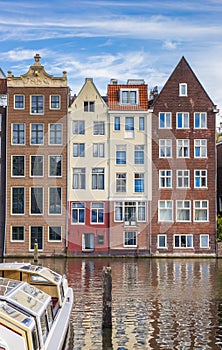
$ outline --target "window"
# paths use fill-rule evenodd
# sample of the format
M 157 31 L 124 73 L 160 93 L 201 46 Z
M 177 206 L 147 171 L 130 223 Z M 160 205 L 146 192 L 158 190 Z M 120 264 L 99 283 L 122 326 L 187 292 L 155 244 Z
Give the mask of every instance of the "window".
M 25 173 L 25 158 L 24 156 L 20 156 L 16 155 L 18 156 L 12 156 L 12 176 L 15 176 L 24 177 Z
M 91 204 L 91 223 L 103 224 L 104 222 L 104 203 L 94 202 L 92 203 Z
M 190 213 L 191 211 L 191 205 L 189 200 L 177 200 L 176 203 L 177 207 L 176 216 L 176 221 L 179 222 L 190 221 L 191 219 Z
M 24 109 L 24 95 L 14 95 L 14 109 Z
M 126 145 L 117 145 L 116 148 L 116 164 L 126 164 Z
M 177 113 L 177 128 L 189 128 L 189 113 Z
M 85 168 L 73 168 L 73 181 L 72 185 L 73 189 L 85 189 L 86 187 L 86 181 Z
M 120 117 L 114 117 L 114 130 L 119 131 L 120 129 Z
M 85 134 L 85 121 L 81 120 L 75 120 L 77 121 L 73 121 L 72 128 L 72 130 L 73 134 L 77 135 L 78 134 L 82 135 Z
M 49 139 L 50 145 L 62 145 L 62 124 L 58 124 L 56 123 L 54 124 L 50 124 L 49 129 L 50 127 L 50 141 Z
M 11 209 L 12 214 L 24 214 L 24 194 L 25 192 L 24 187 L 13 187 L 12 190 L 12 211 Z
M 189 148 L 190 148 L 189 145 L 190 140 L 188 139 L 184 139 L 180 140 L 177 140 L 177 158 L 189 158 L 190 153 Z
M 128 131 L 134 131 L 134 117 L 125 117 L 125 130 Z
M 31 214 L 43 214 L 43 188 L 41 187 L 32 187 L 31 190 L 31 209 L 30 207 Z
M 72 205 L 72 223 L 75 224 L 84 224 L 85 222 L 85 203 L 81 202 L 73 202 Z
M 24 239 L 24 226 L 12 226 L 11 231 L 11 237 L 12 241 L 22 241 L 23 243 Z
M 116 192 L 126 192 L 126 173 L 116 173 Z
M 173 220 L 173 201 L 171 200 L 159 200 L 158 203 L 158 221 L 161 222 L 172 222 Z
M 94 143 L 93 146 L 93 157 L 103 158 L 105 155 L 105 144 L 101 143 Z
M 15 145 L 24 145 L 25 143 L 25 124 L 21 123 L 16 123 L 12 124 L 12 144 Z
M 174 238 L 174 247 L 177 248 L 193 248 L 193 236 L 191 235 L 175 235 Z
M 94 112 L 95 110 L 95 102 L 93 101 L 84 101 L 84 112 Z
M 158 248 L 167 248 L 167 236 L 165 235 L 158 235 Z
M 209 248 L 209 235 L 205 234 L 201 235 L 200 236 L 200 247 L 203 248 Z
M 36 242 L 38 245 L 38 249 L 41 250 L 43 249 L 43 227 L 39 226 L 32 226 L 31 228 L 30 245 L 30 250 L 34 250 L 35 244 Z
M 31 173 L 31 177 L 38 176 L 43 176 L 43 156 L 38 156 L 34 155 L 30 157 L 31 159 L 30 158 Z
M 194 113 L 194 128 L 203 129 L 203 128 L 207 128 L 207 113 L 203 112 L 205 113 Z
M 49 226 L 48 239 L 50 241 L 56 242 L 54 241 L 61 242 L 62 240 L 62 230 L 61 226 Z
M 102 245 L 104 245 L 104 235 L 97 235 L 97 244 L 101 246 Z
M 144 164 L 144 145 L 135 145 L 134 148 L 134 163 L 137 164 Z
M 44 141 L 44 125 L 42 124 L 31 124 L 31 144 L 34 145 L 43 145 Z
M 57 177 L 62 176 L 62 156 L 60 155 L 50 155 L 49 158 L 49 176 L 52 177 Z
M 85 157 L 85 144 L 83 143 L 74 143 L 73 146 L 73 157 Z
M 121 89 L 120 92 L 120 104 L 129 105 L 137 105 L 139 101 L 139 93 L 138 89 Z
M 197 158 L 206 158 L 207 156 L 207 140 L 205 139 L 195 139 L 194 142 L 194 157 Z
M 50 109 L 56 110 L 60 109 L 60 96 L 58 95 L 51 95 L 50 98 Z
M 94 121 L 93 124 L 93 135 L 105 135 L 105 123 L 102 121 Z
M 163 139 L 159 140 L 159 157 L 162 158 L 171 158 L 172 156 L 172 140 L 170 139 Z
M 94 234 L 92 233 L 86 233 L 82 235 L 82 249 L 85 250 L 93 251 L 94 249 Z
M 187 96 L 187 84 L 185 83 L 180 83 L 179 86 L 179 96 Z
M 177 170 L 177 188 L 189 188 L 190 186 L 190 171 L 188 170 Z
M 114 218 L 115 222 L 119 222 L 124 221 L 129 223 L 127 224 L 136 224 L 137 221 L 142 222 L 146 221 L 146 203 L 142 201 L 136 202 L 124 202 L 120 201 L 122 202 L 115 202 L 114 205 Z
M 207 170 L 194 170 L 194 187 L 197 188 L 206 188 L 207 186 Z
M 142 173 L 135 173 L 134 176 L 134 192 L 144 192 L 144 174 Z
M 134 231 L 125 231 L 124 234 L 124 247 L 137 247 L 137 233 Z
M 104 190 L 104 168 L 93 168 L 92 171 L 92 189 L 100 190 Z
M 44 112 L 44 97 L 41 95 L 35 95 L 31 96 L 31 113 L 34 114 L 43 114 Z
M 166 112 L 168 113 L 159 113 L 159 128 L 172 128 L 172 116 L 171 112 Z
M 50 188 L 49 189 L 49 214 L 61 214 L 62 212 L 61 194 L 61 187 L 52 187 Z
M 162 188 L 171 188 L 172 186 L 172 170 L 159 170 L 159 187 Z
M 139 131 L 144 131 L 145 129 L 145 118 L 143 117 L 139 117 Z
M 208 221 L 208 200 L 195 200 L 194 203 L 194 221 L 197 222 L 204 222 Z

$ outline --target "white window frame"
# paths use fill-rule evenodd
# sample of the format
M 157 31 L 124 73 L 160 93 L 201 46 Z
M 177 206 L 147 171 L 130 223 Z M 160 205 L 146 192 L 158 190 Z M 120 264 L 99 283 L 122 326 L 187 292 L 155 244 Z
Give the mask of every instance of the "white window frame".
M 182 189 L 186 188 L 190 188 L 190 170 L 186 169 L 178 169 L 177 172 L 177 188 L 181 188 Z M 179 186 L 179 179 L 181 179 L 182 186 Z M 187 183 L 187 186 L 185 186 L 185 183 Z
M 42 238 L 41 236 L 42 240 L 41 238 L 42 246 L 42 248 L 39 247 L 39 245 L 38 245 L 38 249 L 39 251 L 43 251 L 44 249 L 44 227 L 41 225 L 32 225 L 30 226 L 29 235 L 29 251 L 34 251 L 34 244 L 32 249 L 31 247 L 32 241 L 31 242 L 32 232 L 32 228 L 36 227 L 40 227 L 41 228 Z
M 103 121 L 93 121 L 93 135 L 96 136 L 104 136 L 105 134 L 105 122 Z
M 176 221 L 179 222 L 191 222 L 191 201 L 189 200 L 177 200 L 176 203 Z M 187 219 L 183 219 L 183 212 L 189 213 L 189 218 Z M 182 215 L 182 217 L 180 217 L 180 212 Z
M 12 187 L 11 188 L 11 207 L 10 209 L 11 215 L 19 216 L 23 216 L 25 214 L 26 210 L 25 203 L 26 205 L 25 197 L 26 199 L 26 190 L 24 186 L 14 186 Z M 22 188 L 23 190 L 23 209 L 24 209 L 22 213 L 14 213 L 13 210 L 13 190 L 16 188 Z
M 160 139 L 159 142 L 159 158 L 172 158 L 172 139 Z M 165 155 L 161 155 L 161 149 L 163 151 L 162 153 Z M 169 150 L 170 155 L 167 155 L 168 153 Z M 162 146 L 161 144 L 162 142 Z
M 193 211 L 194 209 L 194 222 L 208 222 L 209 220 L 209 201 L 207 200 L 194 200 Z M 196 218 L 196 210 L 201 211 L 205 211 L 207 212 L 206 219 L 200 219 L 200 220 Z M 206 203 L 206 206 L 203 206 L 203 203 Z M 197 206 L 197 203 L 199 203 L 199 206 Z
M 44 112 L 45 107 L 44 109 L 45 100 L 44 95 L 40 94 L 34 94 L 30 96 L 30 115 L 44 115 Z M 36 96 L 35 97 L 39 96 L 37 97 L 42 97 L 43 102 L 42 103 L 42 109 L 43 111 L 39 112 L 33 112 L 32 97 Z
M 63 144 L 63 124 L 61 123 L 50 123 L 48 126 L 48 138 L 48 144 L 51 146 L 59 146 Z M 59 130 L 51 130 L 52 125 L 53 126 L 55 126 L 55 127 L 59 126 L 62 128 Z M 51 142 L 51 133 L 53 133 L 53 140 L 56 142 Z M 58 141 L 61 137 L 61 141 L 60 142 Z M 60 137 L 58 137 L 58 132 L 60 135 Z
M 157 241 L 157 245 L 158 249 L 167 249 L 167 235 L 165 234 L 158 234 L 157 239 L 158 239 Z M 165 245 L 164 246 L 160 245 L 160 238 L 164 238 L 165 242 Z
M 31 178 L 42 177 L 44 176 L 44 156 L 42 155 L 37 155 L 39 154 L 36 155 L 32 154 L 34 155 L 30 155 L 30 176 Z M 42 159 L 42 175 L 32 175 L 31 170 L 32 172 L 32 157 L 41 157 Z
M 194 172 L 194 188 L 200 189 L 203 188 L 207 188 L 207 170 L 205 169 L 195 169 Z M 200 182 L 200 186 L 196 186 L 196 179 L 198 178 Z M 202 184 L 202 180 L 203 182 L 205 178 L 205 185 Z M 199 172 L 199 175 L 196 173 Z
M 77 157 L 81 158 L 85 157 L 85 143 L 73 143 L 73 157 L 75 158 L 79 158 Z
M 60 110 L 61 108 L 61 96 L 57 94 L 54 94 L 50 95 L 49 109 L 52 110 Z M 58 97 L 58 107 L 52 107 L 52 97 Z
M 203 248 L 208 249 L 210 247 L 209 242 L 210 244 L 209 239 L 209 235 L 207 234 L 201 234 L 200 237 L 200 248 Z M 207 245 L 203 245 L 203 239 L 206 238 L 207 238 Z
M 180 83 L 179 86 L 179 96 L 188 96 L 188 94 L 187 83 Z
M 73 120 L 72 123 L 72 134 L 75 135 L 85 135 L 85 120 Z M 75 124 L 76 128 L 75 130 L 74 126 Z
M 177 112 L 176 115 L 176 128 L 179 129 L 189 129 L 190 125 L 190 117 L 189 112 Z M 179 124 L 178 119 L 181 114 L 182 120 L 182 124 L 180 127 Z
M 26 144 L 26 124 L 24 123 L 12 123 L 11 128 L 11 143 L 12 145 L 23 146 Z M 24 133 L 24 142 L 22 143 L 17 143 L 13 142 L 13 137 L 15 130 L 14 132 L 14 127 L 15 125 L 19 126 L 23 125 L 24 127 L 24 131 L 20 130 L 16 130 L 16 139 L 20 134 Z
M 120 94 L 119 98 L 120 105 L 139 105 L 139 90 L 136 88 L 121 88 L 120 90 Z M 132 92 L 135 92 L 135 103 L 133 103 L 130 97 L 130 96 Z M 127 93 L 127 101 L 125 102 L 123 98 L 123 93 Z
M 206 129 L 207 127 L 207 113 L 205 112 L 195 112 L 194 115 L 194 129 Z M 198 116 L 198 123 L 196 123 L 196 119 Z
M 63 204 L 62 187 L 60 186 L 50 186 L 48 189 L 48 215 L 51 216 L 61 216 L 62 214 Z M 60 201 L 59 206 L 60 204 L 60 212 L 51 212 L 50 206 L 51 202 L 50 193 L 52 189 L 60 189 L 60 195 L 61 193 Z M 54 198 L 54 204 L 55 202 L 55 196 Z
M 12 225 L 10 228 L 10 242 L 17 242 L 15 243 L 24 242 L 25 240 L 25 227 L 21 225 Z M 14 239 L 13 238 L 13 227 L 16 227 L 23 228 L 23 238 L 24 236 L 23 240 L 19 239 L 18 240 Z
M 175 234 L 174 237 L 174 249 L 193 249 L 193 235 L 191 234 Z M 175 243 L 175 238 L 178 237 L 179 239 L 179 246 L 176 246 Z M 185 247 L 183 244 L 182 246 L 181 239 L 183 236 L 185 239 Z M 188 243 L 188 239 L 191 238 L 191 244 L 189 247 Z
M 71 205 L 71 224 L 74 225 L 85 225 L 85 224 L 86 216 L 85 218 L 86 212 L 86 206 L 85 202 L 72 202 Z M 74 210 L 78 213 L 77 218 L 78 218 L 77 222 L 73 222 L 73 210 Z M 82 211 L 84 215 L 84 221 L 82 222 L 80 222 L 79 217 L 80 219 L 81 214 L 80 216 L 80 211 Z M 75 208 L 74 205 L 77 205 Z
M 30 191 L 29 196 L 30 194 L 30 201 L 29 199 L 30 205 L 29 211 L 31 216 L 40 216 L 44 215 L 44 188 L 39 186 L 32 186 L 31 188 L 30 186 Z M 34 190 L 37 189 L 41 190 L 41 201 L 42 211 L 38 213 L 32 213 L 31 208 L 32 210 L 32 190 Z M 39 209 L 39 206 L 38 207 Z
M 207 139 L 194 139 L 194 158 L 207 158 Z M 199 151 L 200 155 L 196 155 L 196 149 L 197 149 L 201 150 Z
M 17 110 L 24 110 L 25 108 L 25 95 L 21 94 L 15 94 L 14 97 L 14 109 Z M 23 106 L 21 107 L 16 107 L 16 97 L 19 96 L 23 97 L 23 104 L 22 102 Z
M 126 190 L 127 186 L 126 188 L 127 174 L 125 173 L 118 173 L 120 172 L 116 173 L 116 181 L 115 192 L 118 193 L 126 193 Z
M 160 169 L 162 170 L 159 170 L 159 188 L 163 188 L 167 189 L 168 188 L 172 188 L 172 170 L 168 169 L 164 170 Z
M 136 248 L 138 244 L 138 232 L 133 230 L 129 231 L 124 231 L 123 234 L 123 244 L 124 248 Z M 132 238 L 134 240 L 135 238 L 136 244 L 131 244 L 133 245 L 126 244 L 126 238 L 127 238 L 126 235 L 132 233 L 136 236 Z M 129 240 L 131 239 L 129 238 L 127 239 Z
M 158 222 L 173 222 L 173 200 L 158 200 Z M 172 214 L 168 217 L 170 218 L 162 218 L 160 217 L 164 214 L 160 214 L 164 211 L 167 211 Z
M 129 213 L 129 208 L 132 208 L 132 212 L 135 212 L 135 217 L 131 218 L 130 217 L 131 222 L 146 222 L 147 220 L 147 205 L 145 201 L 115 201 L 114 204 L 114 222 L 124 222 L 129 221 L 129 217 L 127 219 L 125 214 L 127 211 L 126 207 L 127 208 Z M 118 219 L 116 218 L 119 217 L 117 213 L 118 207 L 119 209 L 118 214 L 120 214 L 123 216 Z
M 190 158 L 190 140 L 188 139 L 177 139 L 176 142 L 176 148 L 177 158 Z M 187 156 L 185 150 L 187 149 Z M 180 153 L 180 149 L 181 151 L 181 156 Z
M 172 113 L 170 112 L 159 112 L 159 129 L 171 129 L 172 127 Z M 163 123 L 162 120 L 162 116 L 163 118 Z
M 42 123 L 31 123 L 30 126 L 30 145 L 35 146 L 40 146 L 44 145 L 44 124 Z M 42 142 L 37 143 L 33 143 L 32 140 L 32 134 L 34 131 L 32 128 L 33 125 L 42 125 Z M 39 129 L 38 132 L 39 134 Z M 36 137 L 36 132 L 35 135 Z M 38 139 L 39 141 L 39 136 Z
M 86 188 L 86 168 L 82 167 L 76 167 L 72 168 L 72 189 L 77 190 L 85 190 Z M 75 182 L 77 185 L 78 186 L 74 186 Z
M 50 154 L 48 157 L 48 176 L 51 178 L 56 178 L 60 177 L 61 179 L 62 175 L 62 169 L 63 171 L 62 166 L 63 165 L 62 158 L 63 156 L 60 154 Z M 61 174 L 59 175 L 51 175 L 51 161 L 52 157 L 57 158 L 61 160 Z M 58 161 L 56 161 L 56 164 L 58 164 Z
M 26 172 L 26 156 L 22 155 L 18 154 L 20 155 L 15 154 L 17 155 L 12 155 L 11 158 L 11 177 L 17 177 L 21 178 L 22 176 L 24 179 Z M 23 175 L 14 175 L 13 172 L 13 163 L 14 165 L 13 159 L 16 157 L 22 157 L 23 159 Z
M 104 158 L 105 156 L 105 144 L 103 143 L 93 143 L 93 157 L 96 158 Z
M 90 223 L 93 225 L 104 225 L 105 217 L 105 207 L 104 202 L 91 202 L 90 211 Z M 92 221 L 92 213 L 93 209 L 96 213 L 97 220 L 96 221 Z M 103 221 L 101 222 L 100 223 L 98 219 L 99 217 L 99 212 L 102 212 L 103 216 Z

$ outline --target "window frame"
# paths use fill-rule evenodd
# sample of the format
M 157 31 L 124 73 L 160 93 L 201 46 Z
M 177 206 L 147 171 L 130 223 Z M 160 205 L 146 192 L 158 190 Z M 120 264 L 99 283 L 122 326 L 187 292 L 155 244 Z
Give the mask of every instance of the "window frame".
M 190 127 L 190 116 L 189 112 L 177 112 L 176 115 L 176 128 L 179 129 L 189 129 Z M 181 118 L 181 121 L 182 122 L 180 122 L 179 121 L 180 119 L 178 118 Z M 181 123 L 181 127 L 180 124 L 180 123 Z
M 35 176 L 35 178 L 38 177 L 43 177 L 44 175 L 44 156 L 42 155 L 30 155 L 30 177 L 34 178 Z M 37 165 L 41 164 L 42 162 L 42 172 L 40 176 L 39 174 L 37 175 L 33 173 L 32 173 L 35 168 L 35 165 L 34 168 L 32 167 L 33 165 L 33 160 L 32 162 L 33 157 L 37 158 L 37 157 L 42 159 L 42 161 L 37 164 Z M 41 170 L 38 165 L 38 170 L 40 169 Z
M 159 172 L 159 188 L 162 189 L 166 189 L 170 188 L 171 190 L 172 186 L 172 169 L 160 169 Z M 168 181 L 170 181 L 169 183 L 168 185 Z
M 95 101 L 87 100 L 86 99 L 83 103 L 83 111 L 86 112 L 95 112 Z
M 61 96 L 57 94 L 53 94 L 51 95 L 50 96 L 50 104 L 49 106 L 50 110 L 60 110 L 61 108 Z M 52 101 L 53 96 L 54 97 L 57 97 L 58 99 L 58 101 Z M 52 105 L 54 104 L 58 106 L 59 107 L 53 107 Z
M 62 242 L 62 226 L 48 226 L 48 242 L 51 243 L 58 242 Z M 56 229 L 54 228 L 60 228 L 60 233 L 59 235 L 56 231 L 55 234 L 61 237 L 59 238 L 61 239 L 50 239 L 50 229 L 54 229 L 52 228 Z
M 158 200 L 158 222 L 173 222 L 173 200 Z M 168 211 L 167 212 L 171 213 L 170 217 L 166 219 L 161 217 L 162 215 L 160 214 L 164 211 Z M 165 205 L 161 207 L 160 204 L 162 203 Z M 171 204 L 170 205 L 170 206 L 167 205 Z
M 199 222 L 208 222 L 209 220 L 209 201 L 207 200 L 194 200 L 193 207 L 193 221 L 198 223 Z M 197 209 L 200 213 L 200 211 L 206 211 L 206 219 L 196 219 L 196 213 Z M 205 207 L 203 207 L 203 203 L 205 202 L 208 205 Z M 199 207 L 196 207 L 196 205 L 199 201 L 200 205 Z
M 24 123 L 12 123 L 11 130 L 11 145 L 24 146 L 26 143 L 26 124 Z M 21 139 L 24 141 L 21 143 L 16 143 L 13 141 L 15 138 L 20 140 Z M 14 130 L 15 125 L 16 126 L 22 126 L 24 127 L 22 131 L 20 128 L 20 127 L 16 130 Z M 16 136 L 15 134 L 16 132 Z
M 191 249 L 195 248 L 193 246 L 193 234 L 174 234 L 174 240 L 173 238 L 174 245 L 174 249 Z M 185 239 L 185 246 L 183 245 L 184 243 L 180 241 L 183 236 Z M 178 237 L 178 241 L 179 245 L 177 247 L 176 242 L 176 237 Z M 191 239 L 191 242 L 187 241 L 190 239 Z M 192 243 L 191 244 L 191 245 L 188 244 Z
M 90 224 L 95 225 L 104 225 L 105 219 L 105 206 L 104 202 L 91 202 L 90 207 Z M 95 212 L 96 217 L 96 221 L 93 221 L 93 212 Z M 102 213 L 102 221 L 100 221 L 100 216 Z M 93 207 L 94 206 L 96 207 Z
M 205 158 L 209 157 L 207 155 L 207 139 L 194 139 L 194 158 Z M 199 156 L 198 154 L 199 151 Z M 205 146 L 204 144 L 205 142 Z
M 167 249 L 167 235 L 165 234 L 158 234 L 157 237 L 157 248 L 160 249 Z M 164 238 L 164 245 L 161 245 L 160 242 L 160 238 Z
M 44 215 L 44 191 L 43 187 L 37 186 L 33 186 L 31 187 L 30 188 L 30 198 L 29 203 L 30 201 L 30 206 L 29 211 L 31 216 L 40 216 Z M 36 201 L 36 208 L 40 209 L 39 210 L 39 212 L 35 211 L 35 213 L 32 208 L 33 208 L 34 204 L 33 202 L 34 198 Z M 37 198 L 36 199 L 36 194 L 37 194 L 37 196 L 41 195 L 41 201 L 40 206 L 38 205 L 39 201 L 39 197 Z M 35 193 L 35 191 L 40 191 L 38 192 L 40 193 Z
M 115 162 L 116 165 L 126 165 L 127 151 L 127 147 L 124 143 L 124 145 L 116 145 L 116 149 Z
M 62 187 L 58 186 L 52 186 L 48 188 L 48 215 L 52 215 L 53 216 L 58 215 L 62 215 L 62 204 L 63 206 L 62 199 Z M 53 211 L 52 212 L 51 207 L 55 208 L 56 207 L 57 209 L 57 204 L 60 209 L 59 211 L 55 210 Z M 53 198 L 51 198 L 51 197 L 53 190 L 56 191 L 56 196 Z M 58 202 L 57 201 L 58 198 L 61 200 Z M 54 202 L 53 203 L 53 204 L 50 203 Z M 60 190 L 60 194 L 59 192 Z M 58 204 L 56 203 L 60 203 Z
M 126 248 L 137 248 L 138 244 L 138 232 L 133 230 L 134 231 L 128 231 L 128 230 L 123 232 L 123 247 Z M 130 244 L 126 243 L 128 242 L 131 241 L 135 242 L 134 244 Z M 125 237 L 130 234 L 133 234 L 133 237 Z
M 134 145 L 134 164 L 141 165 L 143 165 L 145 161 L 145 145 Z
M 105 143 L 93 143 L 93 148 L 92 146 L 93 154 L 93 158 L 104 158 L 105 156 Z
M 191 222 L 191 201 L 189 200 L 176 200 L 176 222 Z M 183 213 L 181 212 L 188 212 L 188 214 L 189 218 L 187 219 L 179 218 L 179 210 L 183 217 Z M 179 204 L 180 202 L 182 206 L 179 209 Z M 190 204 L 189 205 L 187 208 L 186 203 Z M 186 214 L 185 215 L 186 217 Z
M 194 129 L 207 129 L 207 113 L 205 112 L 194 112 Z
M 135 106 L 139 105 L 139 89 L 137 88 L 120 88 L 119 93 L 120 91 L 119 98 L 119 104 L 125 106 Z M 134 92 L 134 96 L 132 99 L 132 95 Z M 126 95 L 126 99 L 125 97 Z
M 73 157 L 75 158 L 79 158 L 77 157 L 81 158 L 85 157 L 85 143 L 73 143 Z
M 92 177 L 91 178 L 92 184 L 91 188 L 93 189 L 91 190 L 105 190 L 105 168 L 101 167 L 102 168 L 98 167 L 100 168 L 92 168 L 91 173 Z M 96 181 L 93 179 L 96 178 Z M 102 182 L 101 181 L 102 178 Z M 101 185 L 102 184 L 102 187 Z
M 20 242 L 24 242 L 25 240 L 25 227 L 21 225 L 12 225 L 10 228 L 10 241 L 13 242 L 19 243 Z M 23 234 L 23 239 L 13 239 L 13 228 L 22 228 L 23 233 L 17 233 L 20 237 L 21 234 Z M 16 234 L 15 232 L 14 234 Z
M 26 157 L 23 155 L 12 155 L 11 158 L 11 177 L 16 178 L 14 177 L 24 178 L 25 176 L 26 171 L 25 167 L 26 163 Z M 14 159 L 19 157 L 23 159 L 23 167 L 20 167 L 19 165 L 20 171 L 22 171 L 22 174 L 14 174 Z M 23 172 L 22 170 L 23 168 Z
M 72 134 L 75 135 L 85 135 L 85 120 L 73 120 L 72 123 Z
M 142 171 L 142 173 L 140 172 L 136 172 L 138 173 L 134 173 L 134 193 L 144 193 L 145 189 L 145 175 Z
M 21 216 L 25 214 L 25 187 L 17 186 L 13 186 L 15 187 L 11 187 L 11 215 Z M 19 190 L 17 189 L 23 190 L 23 193 L 17 194 L 17 196 L 20 195 L 23 197 L 22 200 L 22 205 L 23 211 L 19 212 L 14 212 L 14 205 L 13 205 L 15 197 L 14 199 L 14 197 L 15 193 L 12 193 L 16 190 Z M 21 199 L 18 199 L 14 202 L 21 204 Z
M 48 144 L 51 146 L 59 146 L 63 145 L 63 124 L 61 123 L 49 123 L 48 128 L 49 132 L 48 139 Z M 61 128 L 59 131 L 59 127 Z M 53 126 L 53 131 L 52 129 Z M 53 141 L 55 142 L 52 142 Z
M 25 108 L 25 95 L 23 94 L 15 94 L 14 97 L 14 109 L 17 110 L 24 110 Z M 20 101 L 16 102 L 16 97 L 22 97 L 22 101 Z M 22 107 L 16 107 L 17 102 L 20 106 L 21 103 Z
M 205 249 L 209 249 L 210 247 L 210 239 L 209 234 L 200 234 L 200 248 Z M 203 245 L 203 238 L 207 238 L 207 245 Z
M 127 174 L 126 172 L 120 173 L 119 172 L 114 175 L 116 175 L 115 178 L 116 182 L 115 191 L 117 193 L 126 193 L 127 179 Z M 123 190 L 120 190 L 121 189 Z
M 86 206 L 85 202 L 77 202 L 75 201 L 71 203 L 71 224 L 74 225 L 83 225 L 85 224 Z M 73 214 L 74 210 L 77 214 L 77 220 L 75 223 L 73 220 L 74 215 Z M 81 220 L 80 221 L 82 213 L 83 215 L 83 220 Z M 76 205 L 76 207 L 73 206 Z
M 177 158 L 190 158 L 190 140 L 188 139 L 177 139 L 176 142 L 176 152 Z M 180 147 L 179 143 L 183 143 L 182 144 Z M 181 155 L 179 154 L 181 149 Z M 186 148 L 187 150 L 187 156 L 186 153 Z M 184 144 L 187 143 L 187 145 Z
M 190 188 L 190 170 L 188 169 L 177 169 L 176 174 L 177 178 L 176 183 L 176 187 L 179 189 Z M 181 179 L 182 186 L 179 186 L 179 179 Z M 185 181 L 187 178 L 187 186 L 185 186 Z M 181 176 L 180 174 L 179 176 L 179 172 L 182 172 Z M 185 172 L 187 172 L 187 175 L 185 175 Z
M 72 170 L 72 189 L 79 190 L 85 190 L 86 188 L 86 168 L 84 167 L 73 167 Z M 77 185 L 77 187 L 73 185 L 76 183 Z
M 62 175 L 62 155 L 60 154 L 56 155 L 48 155 L 48 176 L 51 178 L 56 178 L 60 177 L 61 179 Z M 51 171 L 51 164 L 53 156 L 55 158 L 60 158 L 60 165 L 61 163 L 59 174 L 57 174 L 57 169 L 59 169 L 59 167 L 57 166 L 53 169 L 56 170 L 56 174 L 52 174 Z M 58 164 L 59 163 L 56 159 L 55 162 L 55 164 Z
M 159 112 L 159 129 L 172 129 L 172 113 L 170 112 Z
M 194 169 L 194 188 L 197 189 L 206 189 L 208 187 L 207 184 L 207 179 L 208 181 L 207 174 L 207 170 L 205 169 Z M 199 186 L 197 186 L 197 182 L 199 178 Z M 197 172 L 201 173 L 198 176 Z M 205 182 L 205 185 L 202 184 Z M 203 174 L 204 172 L 205 174 L 205 175 Z
M 30 114 L 33 115 L 44 115 L 44 106 L 45 102 L 44 95 L 38 94 L 32 94 L 34 95 L 30 95 Z M 37 105 L 37 107 L 36 112 L 33 112 L 34 108 L 33 106 L 34 104 L 32 99 L 34 98 L 35 96 L 37 99 L 37 101 L 35 102 Z M 37 97 L 42 97 L 42 105 L 41 103 L 40 107 L 38 106 L 39 102 Z
M 44 123 L 31 123 L 30 126 L 30 145 L 35 146 L 43 146 L 44 144 Z M 34 125 L 35 126 L 39 126 L 35 129 L 37 130 L 33 130 Z M 42 130 L 40 130 L 40 126 L 42 126 Z M 33 140 L 35 137 L 35 142 L 33 142 Z
M 114 201 L 114 222 L 124 222 L 129 221 L 142 222 L 146 222 L 147 220 L 147 202 L 145 201 Z M 129 215 L 133 215 L 131 216 L 129 218 Z
M 172 158 L 172 139 L 159 139 L 159 158 Z M 167 155 L 167 153 L 170 153 L 170 155 Z M 161 143 L 164 143 L 162 146 Z M 162 156 L 161 154 L 162 152 Z M 169 151 L 171 152 L 168 152 Z
M 179 96 L 182 97 L 187 97 L 188 95 L 188 88 L 187 83 L 179 83 Z
M 35 242 L 34 241 L 34 237 L 31 235 L 35 234 L 36 237 L 36 233 L 31 231 L 35 228 L 37 229 L 41 229 L 41 233 L 40 231 L 37 232 L 38 236 L 40 233 L 41 237 L 37 236 L 38 249 L 39 251 L 43 251 L 44 247 L 44 227 L 39 225 L 38 226 L 34 225 L 36 226 L 30 226 L 29 243 L 29 251 L 34 251 L 34 246 Z M 41 240 L 41 244 L 39 244 L 40 238 Z M 33 244 L 33 249 L 32 247 Z M 36 238 L 35 239 L 36 241 Z
M 120 131 L 121 130 L 121 126 L 120 117 L 119 116 L 115 116 L 114 119 L 114 131 Z

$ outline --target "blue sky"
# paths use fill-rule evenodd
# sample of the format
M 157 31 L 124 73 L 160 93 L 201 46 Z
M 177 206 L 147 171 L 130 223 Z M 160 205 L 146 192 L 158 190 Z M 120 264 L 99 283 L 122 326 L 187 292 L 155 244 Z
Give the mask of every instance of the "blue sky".
M 212 100 L 222 110 L 222 0 L 113 0 L 109 1 L 103 0 L 94 1 L 90 0 L 40 0 L 36 1 L 24 0 L 19 1 L 9 0 L 0 2 L 0 66 L 5 73 L 10 69 L 15 76 L 25 73 L 33 62 L 35 53 L 41 53 L 41 62 L 49 74 L 60 76 L 65 69 L 68 74 L 68 82 L 73 94 L 78 93 L 84 83 L 86 77 L 91 77 L 102 95 L 106 94 L 107 85 L 112 77 L 124 83 L 129 78 L 140 78 L 145 80 L 151 88 L 157 85 L 160 90 L 183 55 L 189 63 Z

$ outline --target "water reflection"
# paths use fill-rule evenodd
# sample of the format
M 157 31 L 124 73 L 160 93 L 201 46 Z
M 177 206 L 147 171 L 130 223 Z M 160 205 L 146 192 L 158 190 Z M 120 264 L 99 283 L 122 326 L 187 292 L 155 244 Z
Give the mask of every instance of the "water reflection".
M 143 350 L 150 349 L 178 349 L 182 350 L 199 349 L 222 349 L 222 260 L 209 259 L 85 259 L 53 260 L 45 259 L 43 263 L 60 273 L 66 273 L 75 294 L 75 302 L 72 315 L 72 322 L 74 326 L 74 350 L 124 350 L 139 349 Z M 102 274 L 103 266 L 111 266 L 113 286 L 112 318 L 113 322 L 112 333 L 102 331 Z

